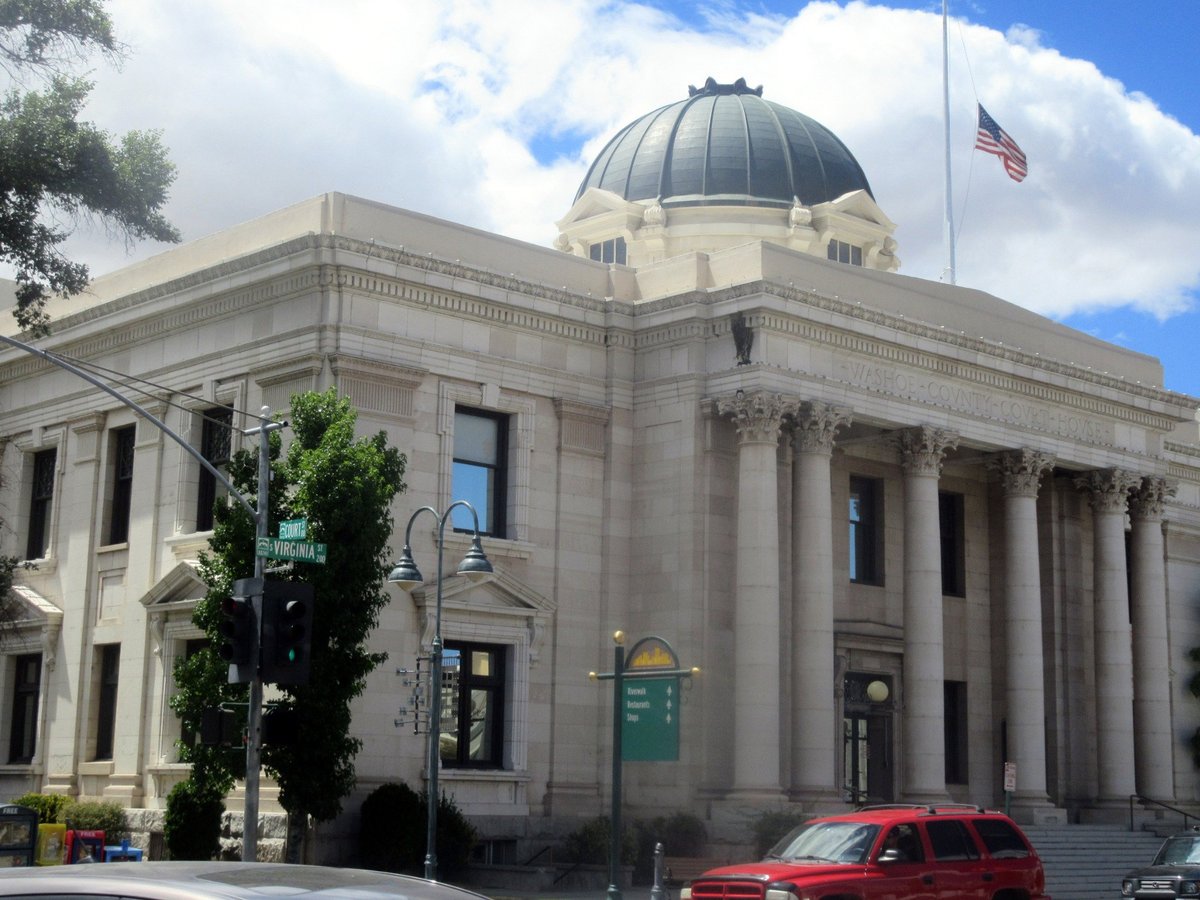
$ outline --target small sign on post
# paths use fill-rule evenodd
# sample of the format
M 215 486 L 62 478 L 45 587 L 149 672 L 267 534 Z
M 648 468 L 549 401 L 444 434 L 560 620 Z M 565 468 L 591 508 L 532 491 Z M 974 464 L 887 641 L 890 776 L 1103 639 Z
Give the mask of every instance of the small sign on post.
M 276 538 L 263 537 L 256 540 L 256 554 L 261 557 L 273 559 L 283 559 L 322 564 L 326 563 L 327 551 L 327 545 L 322 543 L 313 543 L 294 540 L 283 540 Z
M 279 529 L 279 539 L 287 541 L 302 541 L 307 539 L 307 520 L 303 518 L 298 519 L 286 520 L 280 522 Z

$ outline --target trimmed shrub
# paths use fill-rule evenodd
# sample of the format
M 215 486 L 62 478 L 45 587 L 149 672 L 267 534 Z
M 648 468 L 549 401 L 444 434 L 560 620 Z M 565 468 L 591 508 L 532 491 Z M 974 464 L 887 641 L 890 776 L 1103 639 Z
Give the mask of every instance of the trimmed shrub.
M 221 796 L 203 788 L 192 780 L 188 779 L 175 785 L 168 795 L 164 819 L 164 839 L 170 858 L 177 860 L 210 860 L 219 854 L 221 822 L 225 807 Z
M 68 795 L 51 794 L 27 793 L 12 801 L 15 805 L 37 810 L 40 824 L 52 824 L 62 822 L 61 815 L 64 808 L 72 801 Z
M 113 801 L 76 801 L 68 804 L 62 811 L 60 820 L 73 829 L 93 830 L 104 830 L 107 842 L 118 842 L 129 835 L 124 807 Z
M 360 816 L 360 852 L 363 866 L 377 870 L 423 874 L 426 846 L 427 808 L 425 794 L 419 794 L 403 783 L 388 783 L 376 788 L 364 801 Z M 437 824 L 437 848 L 438 876 L 440 880 L 448 880 L 460 874 L 467 868 L 471 851 L 477 839 L 476 832 L 451 798 L 443 793 L 439 801 Z
M 579 864 L 606 865 L 609 861 L 612 828 L 609 816 L 600 816 L 585 822 L 573 832 L 567 835 L 564 841 L 563 853 L 568 862 Z M 637 852 L 636 840 L 630 828 L 623 828 L 620 840 L 620 857 L 622 864 L 629 865 L 635 863 Z

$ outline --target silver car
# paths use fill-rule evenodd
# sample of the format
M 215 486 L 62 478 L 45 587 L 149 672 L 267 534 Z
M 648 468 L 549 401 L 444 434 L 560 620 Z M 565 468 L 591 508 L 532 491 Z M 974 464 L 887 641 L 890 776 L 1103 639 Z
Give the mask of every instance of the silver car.
M 110 900 L 212 900 L 217 898 L 318 897 L 322 900 L 363 900 L 404 897 L 414 900 L 481 900 L 482 895 L 444 884 L 413 877 L 368 870 L 266 863 L 226 862 L 179 862 L 138 862 L 0 869 L 0 897 L 51 898 L 58 900 L 76 897 Z

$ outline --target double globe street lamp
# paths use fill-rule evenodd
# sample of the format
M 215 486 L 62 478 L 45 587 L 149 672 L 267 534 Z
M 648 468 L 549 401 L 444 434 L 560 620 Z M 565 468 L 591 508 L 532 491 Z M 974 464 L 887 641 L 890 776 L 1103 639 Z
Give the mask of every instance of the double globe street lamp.
M 432 514 L 437 522 L 437 555 L 435 617 L 431 653 L 430 688 L 427 767 L 428 772 L 426 854 L 424 864 L 424 877 L 435 881 L 437 870 L 437 849 L 436 845 L 437 817 L 440 800 L 438 789 L 440 757 L 443 645 L 441 630 L 443 579 L 443 558 L 445 526 L 455 508 L 462 507 L 470 511 L 473 522 L 473 536 L 471 546 L 458 567 L 457 574 L 465 576 L 471 583 L 481 583 L 493 577 L 493 568 L 482 549 L 477 511 L 467 500 L 456 500 L 440 515 L 431 506 L 417 508 L 408 521 L 401 558 L 386 579 L 408 593 L 425 582 L 413 559 L 410 543 L 411 530 L 416 519 L 425 512 Z

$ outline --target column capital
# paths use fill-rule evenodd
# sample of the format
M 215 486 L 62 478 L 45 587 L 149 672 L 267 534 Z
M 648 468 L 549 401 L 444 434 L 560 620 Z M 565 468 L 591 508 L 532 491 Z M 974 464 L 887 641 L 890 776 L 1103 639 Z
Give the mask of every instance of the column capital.
M 1130 496 L 1130 513 L 1133 518 L 1146 521 L 1154 521 L 1161 520 L 1166 499 L 1175 495 L 1178 483 L 1160 476 L 1145 476 L 1133 489 Z
M 793 434 L 797 452 L 817 452 L 829 454 L 832 450 L 837 428 L 848 426 L 852 420 L 852 411 L 847 408 L 833 406 L 822 401 L 815 400 L 802 403 L 793 417 Z
M 1125 513 L 1129 491 L 1142 481 L 1139 476 L 1126 470 L 1115 468 L 1089 471 L 1076 476 L 1074 482 L 1076 488 L 1087 493 L 1092 508 L 1094 512 Z
M 716 398 L 716 407 L 719 415 L 732 417 L 737 430 L 740 443 L 768 442 L 777 443 L 785 416 L 793 416 L 799 406 L 799 401 L 778 393 L 759 391 L 748 394 L 739 389 L 734 395 Z
M 1045 471 L 1055 464 L 1055 455 L 1029 448 L 1022 448 L 1016 450 L 1004 451 L 990 455 L 985 459 L 988 469 L 998 474 L 1005 494 L 1017 496 L 1037 497 L 1041 477 Z
M 940 475 L 945 452 L 958 447 L 959 435 L 949 431 L 928 426 L 918 426 L 894 433 L 893 439 L 900 453 L 902 466 L 907 474 L 930 475 Z

